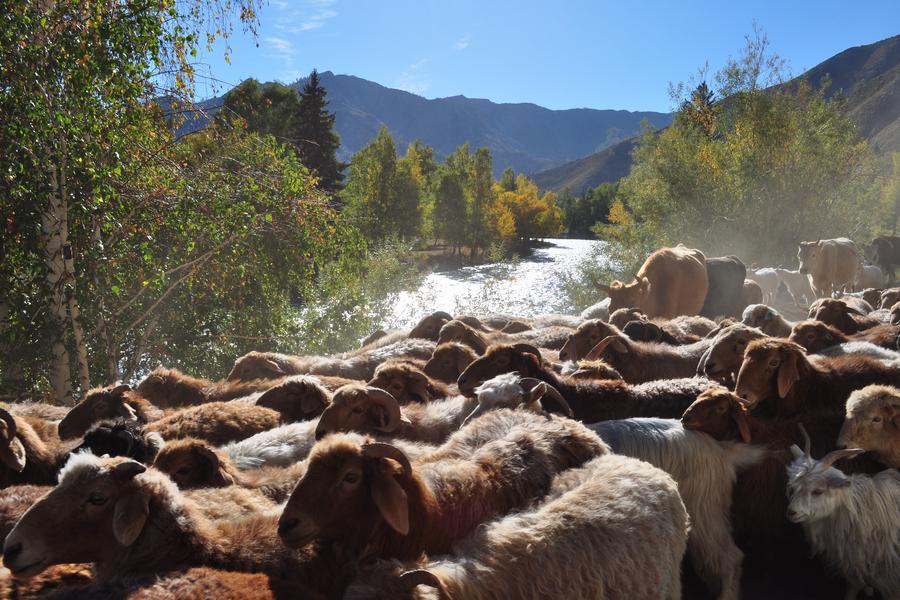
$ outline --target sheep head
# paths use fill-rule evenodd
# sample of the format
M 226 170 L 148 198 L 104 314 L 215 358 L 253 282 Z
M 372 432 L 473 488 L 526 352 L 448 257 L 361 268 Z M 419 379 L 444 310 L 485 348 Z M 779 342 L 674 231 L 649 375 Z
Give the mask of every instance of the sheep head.
M 351 534 L 369 531 L 383 521 L 392 529 L 405 536 L 409 531 L 409 510 L 407 494 L 401 483 L 412 476 L 412 468 L 408 459 L 402 451 L 389 444 L 370 442 L 363 443 L 335 434 L 317 443 L 310 454 L 306 471 L 290 497 L 279 520 L 278 533 L 284 543 L 292 547 L 299 547 L 315 539 L 331 540 L 344 538 Z
M 624 328 L 627 323 L 634 321 L 647 322 L 648 318 L 647 317 L 640 308 L 630 307 L 628 308 L 620 308 L 611 313 L 608 320 L 608 323 L 620 329 Z
M 571 418 L 575 418 L 570 406 L 558 390 L 546 383 L 534 378 L 522 378 L 516 373 L 507 373 L 495 377 L 474 388 L 479 403 L 466 418 L 463 425 L 465 425 L 482 414 L 502 408 L 514 409 L 520 407 L 537 412 L 544 410 L 548 412 L 557 412 Z
M 560 361 L 577 360 L 584 358 L 592 348 L 606 337 L 620 333 L 618 329 L 599 319 L 593 319 L 582 322 L 578 327 L 568 338 L 566 342 L 559 352 Z
M 863 316 L 861 313 L 840 300 L 827 298 L 828 299 L 822 299 L 813 317 L 814 319 L 834 327 L 842 331 L 854 331 L 854 322 L 851 315 Z
M 456 342 L 452 342 L 438 345 L 435 349 L 432 356 L 424 366 L 424 373 L 435 379 L 446 382 L 455 382 L 459 376 L 478 356 L 471 348 Z
M 458 342 L 472 348 L 476 354 L 481 355 L 486 351 L 488 344 L 481 334 L 471 327 L 460 321 L 456 320 L 448 321 L 440 330 L 438 340 L 438 344 L 443 344 L 449 342 Z
M 840 505 L 839 490 L 850 485 L 850 479 L 841 471 L 832 466 L 837 460 L 854 457 L 865 451 L 857 448 L 832 451 L 820 460 L 813 459 L 810 454 L 809 437 L 803 429 L 806 446 L 805 450 L 801 450 L 797 445 L 791 445 L 791 450 L 794 460 L 787 468 L 788 478 L 787 489 L 789 500 L 787 515 L 789 520 L 795 523 L 809 522 L 826 517 Z
M 788 341 L 775 339 L 762 339 L 751 342 L 746 351 L 745 356 L 738 374 L 735 391 L 739 396 L 747 401 L 750 407 L 754 407 L 764 400 L 779 398 L 783 400 L 788 398 L 792 389 L 811 369 L 803 347 Z M 788 408 L 779 412 L 791 412 L 793 407 Z
M 783 320 L 780 314 L 775 309 L 763 304 L 753 304 L 746 307 L 742 315 L 742 323 L 751 327 L 757 328 L 769 336 L 775 334 L 776 325 L 779 321 Z
M 362 433 L 393 433 L 403 423 L 409 424 L 409 420 L 401 414 L 399 403 L 391 394 L 379 388 L 357 384 L 348 384 L 340 388 L 335 392 L 331 403 L 321 415 L 315 433 L 316 439 L 320 439 L 329 433 L 354 431 Z
M 402 406 L 411 402 L 426 403 L 443 395 L 438 388 L 420 368 L 408 362 L 393 360 L 381 364 L 376 368 L 373 378 L 367 383 L 370 386 L 388 391 Z
M 60 483 L 28 509 L 4 541 L 3 563 L 17 577 L 34 576 L 53 564 L 110 561 L 135 542 L 143 530 L 149 514 L 150 494 L 141 484 L 141 475 L 147 468 L 132 459 L 116 458 L 99 458 L 86 453 L 72 455 L 60 473 Z
M 437 311 L 423 318 L 410 330 L 409 338 L 421 338 L 434 341 L 438 340 L 439 333 L 444 325 L 453 319 L 451 315 L 442 311 Z
M 276 379 L 289 374 L 278 361 L 279 355 L 272 353 L 252 351 L 237 359 L 234 364 L 232 369 L 228 375 L 226 380 L 235 381 L 247 381 L 255 379 Z
M 900 288 L 891 288 L 881 292 L 879 307 L 883 309 L 889 309 L 894 306 L 898 302 L 900 302 Z
M 5 409 L 0 409 L 0 459 L 4 466 L 18 473 L 23 471 L 26 465 L 26 451 L 21 441 L 17 436 L 18 430 L 18 425 L 14 416 Z
M 626 323 L 622 330 L 625 335 L 631 339 L 636 341 L 651 342 L 659 342 L 677 346 L 680 342 L 669 333 L 665 331 L 656 323 L 648 321 L 635 320 Z
M 329 392 L 321 386 L 319 381 L 312 377 L 300 375 L 288 378 L 266 391 L 257 398 L 256 405 L 274 410 L 279 413 L 285 423 L 309 420 L 321 415 L 331 401 Z
M 457 382 L 460 392 L 469 397 L 475 397 L 475 388 L 483 382 L 503 373 L 517 372 L 524 377 L 538 377 L 542 369 L 542 360 L 540 352 L 537 348 L 529 344 L 520 343 L 515 345 L 499 344 L 490 347 L 484 355 L 471 363 L 460 375 Z
M 838 438 L 838 446 L 846 448 L 851 447 L 861 448 L 874 452 L 884 459 L 891 466 L 898 466 L 900 457 L 900 390 L 894 387 L 882 385 L 870 385 L 852 392 L 847 401 L 845 419 Z
M 712 344 L 703 354 L 698 365 L 698 375 L 704 376 L 723 382 L 731 380 L 738 371 L 743 361 L 746 348 L 752 341 L 765 338 L 765 334 L 759 329 L 739 323 L 724 328 L 717 333 Z
M 61 439 L 70 439 L 83 436 L 92 425 L 100 420 L 122 419 L 126 421 L 135 422 L 139 420 L 137 413 L 127 402 L 127 394 L 131 388 L 126 384 L 119 384 L 102 388 L 91 389 L 80 402 L 70 410 L 64 418 L 58 423 L 58 433 Z
M 182 489 L 190 489 L 206 487 L 227 487 L 235 484 L 235 468 L 227 457 L 213 448 L 205 441 L 192 438 L 185 438 L 170 442 L 161 450 L 153 465 L 158 470 L 165 473 Z
M 847 341 L 847 337 L 842 332 L 830 325 L 818 320 L 805 320 L 795 324 L 792 331 L 789 340 L 804 347 L 810 353 L 817 353 L 824 349 Z
M 748 443 L 752 441 L 747 416 L 747 408 L 745 403 L 735 394 L 723 388 L 714 387 L 703 392 L 698 397 L 686 410 L 682 416 L 681 421 L 685 429 L 703 432 L 720 441 L 734 439 L 739 436 L 743 442 Z
M 474 316 L 470 315 L 459 315 L 453 318 L 459 321 L 478 331 L 483 332 L 489 332 L 490 330 L 481 320 Z
M 112 457 L 120 456 L 129 457 L 146 464 L 151 464 L 159 451 L 165 444 L 163 438 L 156 432 L 143 432 L 141 423 L 118 420 L 101 422 L 91 428 L 85 435 L 82 443 L 74 452 L 88 451 L 97 456 L 106 455 Z

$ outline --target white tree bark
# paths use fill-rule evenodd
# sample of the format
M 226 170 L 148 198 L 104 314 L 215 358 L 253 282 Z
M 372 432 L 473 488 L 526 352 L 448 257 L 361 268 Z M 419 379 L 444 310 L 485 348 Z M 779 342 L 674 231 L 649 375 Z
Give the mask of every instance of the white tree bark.
M 41 224 L 44 237 L 44 257 L 46 269 L 46 280 L 48 288 L 48 307 L 51 318 L 56 326 L 50 361 L 50 381 L 55 401 L 60 404 L 72 404 L 73 400 L 69 354 L 65 343 L 68 323 L 64 289 L 66 274 L 63 250 L 67 240 L 67 217 L 64 203 L 59 190 L 57 169 L 54 164 L 48 171 L 51 186 L 51 190 L 41 216 Z

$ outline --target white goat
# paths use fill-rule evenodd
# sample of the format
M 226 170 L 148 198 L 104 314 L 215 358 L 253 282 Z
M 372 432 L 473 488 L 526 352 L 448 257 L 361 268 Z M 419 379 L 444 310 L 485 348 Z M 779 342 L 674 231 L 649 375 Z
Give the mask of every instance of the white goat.
M 840 458 L 850 458 L 865 451 L 861 449 L 836 450 L 817 461 L 810 456 L 808 436 L 805 452 L 795 445 L 790 448 L 795 460 L 787 467 L 789 499 L 788 518 L 795 523 L 801 523 L 810 545 L 847 579 L 846 600 L 854 600 L 865 587 L 873 587 L 886 600 L 900 600 L 900 475 L 896 469 L 885 470 L 873 476 L 861 474 L 847 475 L 831 465 Z

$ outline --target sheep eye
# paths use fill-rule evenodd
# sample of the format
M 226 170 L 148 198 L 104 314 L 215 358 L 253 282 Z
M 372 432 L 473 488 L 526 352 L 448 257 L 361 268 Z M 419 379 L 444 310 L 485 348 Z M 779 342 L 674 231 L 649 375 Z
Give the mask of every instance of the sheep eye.
M 107 502 L 107 498 L 102 494 L 98 492 L 92 492 L 88 498 L 89 503 L 97 506 L 101 506 Z
M 822 495 L 824 492 L 825 491 L 820 489 L 816 489 L 812 491 L 812 495 L 817 497 Z
M 189 467 L 181 467 L 183 468 L 179 468 L 176 472 L 176 475 L 185 476 L 189 474 L 190 474 L 191 470 Z
M 354 472 L 350 472 L 345 475 L 343 481 L 349 484 L 354 484 L 358 482 L 360 478 L 359 474 Z
M 779 361 L 777 360 L 773 360 L 769 362 L 769 367 L 772 368 L 778 367 L 779 363 Z
M 877 416 L 873 417 L 872 421 L 876 423 L 881 423 L 882 421 L 882 417 L 880 416 Z

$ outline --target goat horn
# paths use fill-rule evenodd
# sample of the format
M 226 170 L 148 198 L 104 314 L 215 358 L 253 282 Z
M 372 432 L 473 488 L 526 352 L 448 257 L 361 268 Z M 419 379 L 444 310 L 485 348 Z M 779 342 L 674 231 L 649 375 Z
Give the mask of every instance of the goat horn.
M 864 450 L 865 449 L 855 448 L 849 449 L 841 449 L 830 452 L 826 456 L 822 458 L 820 462 L 827 467 L 831 467 L 833 463 L 843 458 L 852 458 L 866 451 Z
M 388 443 L 376 442 L 362 444 L 362 451 L 364 456 L 378 458 L 386 458 L 394 460 L 400 464 L 403 469 L 404 474 L 408 476 L 412 474 L 412 468 L 408 457 L 398 448 Z
M 407 591 L 412 591 L 417 585 L 424 585 L 432 587 L 436 589 L 440 592 L 441 597 L 443 597 L 444 586 L 435 574 L 425 569 L 417 569 L 402 573 L 397 580 L 401 588 Z
M 378 429 L 386 432 L 393 432 L 400 425 L 402 418 L 398 401 L 388 392 L 380 388 L 367 386 L 366 391 L 368 396 L 372 401 L 381 406 L 386 410 L 388 417 L 388 422 Z
M 4 421 L 7 425 L 7 429 L 6 440 L 12 440 L 16 435 L 17 431 L 15 419 L 11 413 L 4 409 L 0 408 L 0 420 Z
M 804 452 L 807 458 L 811 458 L 811 440 L 803 424 L 799 423 L 799 428 L 804 439 Z
M 541 354 L 537 347 L 530 344 L 522 343 L 513 344 L 513 348 L 521 352 L 529 353 L 535 355 L 539 360 L 543 360 Z
M 542 395 L 540 398 L 542 406 L 549 412 L 558 412 L 570 418 L 574 418 L 574 413 L 568 402 L 555 387 L 543 381 L 544 385 L 544 390 Z M 555 401 L 557 409 L 556 411 L 550 409 L 544 406 L 543 398 L 549 398 Z

